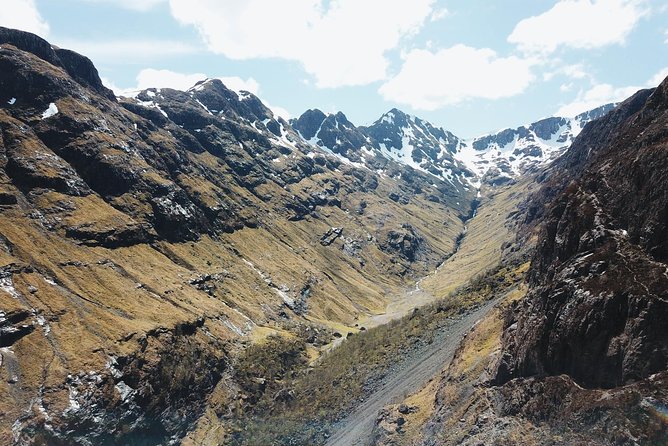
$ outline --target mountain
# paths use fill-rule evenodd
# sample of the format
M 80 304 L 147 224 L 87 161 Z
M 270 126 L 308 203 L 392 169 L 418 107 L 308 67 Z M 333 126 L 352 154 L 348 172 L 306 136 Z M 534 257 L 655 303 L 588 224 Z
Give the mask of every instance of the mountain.
M 572 143 L 576 137 L 588 123 L 603 116 L 614 108 L 615 104 L 608 104 L 578 115 L 574 118 L 552 117 L 543 119 L 526 126 L 521 126 L 515 129 L 507 129 L 463 142 L 457 153 L 457 157 L 484 182 L 490 184 L 500 184 L 541 166 L 545 166 L 561 155 Z
M 371 125 L 367 127 L 356 127 L 341 113 L 327 115 L 319 110 L 309 110 L 297 119 L 292 120 L 291 124 L 309 144 L 329 151 L 348 161 L 394 177 L 407 173 L 407 166 L 411 171 L 447 182 L 450 188 L 460 193 L 468 192 L 471 187 L 467 178 L 474 176 L 462 164 L 454 158 L 459 142 L 458 138 L 446 131 L 416 117 L 408 115 L 396 109 L 392 109 Z
M 400 406 L 392 432 L 400 437 L 409 414 L 426 443 L 491 443 L 497 438 L 560 442 L 660 442 L 666 431 L 659 414 L 666 402 L 666 223 L 666 82 L 654 91 L 642 91 L 610 112 L 610 105 L 570 119 L 554 118 L 468 140 L 393 108 L 370 126 L 354 126 L 343 113 L 327 114 L 314 109 L 289 122 L 275 115 L 253 93 L 232 91 L 216 78 L 202 81 L 186 91 L 150 88 L 120 99 L 103 85 L 91 60 L 26 32 L 0 29 L 0 444 L 272 444 L 283 438 L 326 438 L 328 427 L 395 373 L 396 358 L 437 342 L 454 342 L 446 327 L 488 300 L 502 303 L 466 335 L 447 371 L 411 402 L 427 402 L 423 412 Z
M 340 112 L 328 115 L 317 109 L 309 110 L 296 119 L 291 120 L 291 124 L 304 140 L 315 147 L 323 148 L 338 156 L 345 162 L 355 163 L 377 171 L 386 172 L 389 166 L 404 165 L 447 182 L 459 192 L 472 188 L 479 189 L 481 185 L 494 186 L 510 182 L 528 172 L 547 165 L 563 154 L 587 123 L 604 115 L 613 108 L 615 104 L 608 104 L 570 118 L 551 117 L 514 129 L 505 129 L 498 132 L 466 140 L 417 117 L 409 115 L 397 109 L 390 110 L 368 127 L 356 127 Z
M 207 80 L 186 91 L 147 88 L 131 98 L 116 98 L 101 82 L 93 64 L 86 57 L 53 46 L 33 34 L 0 28 L 0 368 L 0 443 L 78 444 L 163 443 L 180 439 L 210 414 L 209 398 L 244 412 L 250 403 L 236 384 L 231 391 L 222 382 L 236 382 L 235 362 L 249 343 L 261 343 L 270 336 L 290 336 L 314 357 L 335 340 L 360 331 L 358 320 L 383 311 L 390 297 L 433 269 L 452 253 L 475 198 L 474 191 L 454 191 L 449 183 L 396 163 L 392 176 L 353 164 L 309 144 L 250 93 L 231 91 L 219 80 Z
M 514 444 L 518 441 L 534 444 L 665 444 L 668 433 L 664 412 L 668 398 L 668 268 L 668 77 L 656 89 L 642 90 L 599 119 L 586 126 L 563 156 L 541 172 L 542 187 L 528 196 L 518 210 L 523 227 L 518 233 L 519 238 L 535 235 L 536 245 L 532 255 L 526 286 L 497 296 L 501 305 L 473 327 L 461 342 L 454 358 L 435 385 L 385 410 L 377 425 L 376 445 L 435 444 Z

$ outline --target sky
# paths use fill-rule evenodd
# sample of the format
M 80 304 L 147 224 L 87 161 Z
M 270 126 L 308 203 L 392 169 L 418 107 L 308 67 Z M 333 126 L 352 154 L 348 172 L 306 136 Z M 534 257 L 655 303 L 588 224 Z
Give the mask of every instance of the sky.
M 316 108 L 332 113 L 342 110 L 355 125 L 369 125 L 393 107 L 427 120 L 462 137 L 472 137 L 509 127 L 515 127 L 549 116 L 571 116 L 605 103 L 621 101 L 639 89 L 658 85 L 668 74 L 668 4 L 663 0 L 464 0 L 59 0 L 0 0 L 0 25 L 34 32 L 57 46 L 76 50 L 93 60 L 105 84 L 118 93 L 152 87 L 186 89 L 205 77 L 220 77 L 228 87 L 257 94 L 272 110 L 285 117 L 297 117 L 307 109 Z

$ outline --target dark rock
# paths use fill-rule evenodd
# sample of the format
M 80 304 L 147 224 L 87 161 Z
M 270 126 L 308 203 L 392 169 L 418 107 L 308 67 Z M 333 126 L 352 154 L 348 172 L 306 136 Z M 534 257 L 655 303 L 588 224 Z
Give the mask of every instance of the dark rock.
M 403 224 L 401 229 L 388 231 L 382 242 L 380 242 L 380 247 L 383 251 L 394 253 L 411 262 L 416 260 L 420 253 L 425 247 L 424 245 L 425 241 L 415 230 L 411 224 Z
M 567 374 L 583 387 L 618 387 L 647 377 L 668 367 L 668 279 L 665 273 L 668 249 L 668 135 L 664 130 L 668 119 L 668 81 L 664 81 L 655 91 L 640 91 L 604 117 L 587 125 L 568 152 L 554 164 L 554 175 L 533 199 L 545 210 L 535 210 L 527 220 L 542 219 L 542 230 L 530 270 L 531 289 L 524 304 L 508 315 L 503 340 L 503 353 L 496 375 L 496 382 L 504 383 L 513 378 L 520 377 Z
M 332 227 L 328 230 L 323 235 L 320 239 L 320 244 L 324 246 L 328 246 L 332 244 L 337 238 L 341 236 L 343 232 L 343 228 Z

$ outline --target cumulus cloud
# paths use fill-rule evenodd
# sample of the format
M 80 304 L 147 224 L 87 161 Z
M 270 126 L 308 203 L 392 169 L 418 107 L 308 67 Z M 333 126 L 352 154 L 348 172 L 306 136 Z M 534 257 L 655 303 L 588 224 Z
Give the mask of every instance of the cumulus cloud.
M 176 72 L 169 70 L 148 68 L 140 71 L 136 77 L 137 83 L 136 89 L 141 90 L 149 88 L 170 88 L 184 91 L 188 89 L 198 82 L 207 78 L 206 74 L 200 73 L 184 73 Z
M 588 49 L 623 43 L 638 22 L 648 11 L 645 0 L 560 0 L 550 9 L 542 14 L 524 19 L 517 24 L 508 38 L 509 42 L 517 45 L 521 51 L 536 53 L 551 53 L 561 47 Z
M 648 80 L 647 85 L 647 86 L 652 87 L 658 86 L 661 83 L 668 77 L 668 67 L 665 67 L 659 71 Z
M 535 62 L 530 59 L 523 59 L 515 56 L 500 57 L 492 50 L 487 48 L 479 49 L 463 45 L 456 46 L 434 52 L 419 49 L 413 50 L 406 54 L 402 68 L 397 75 L 380 87 L 379 92 L 387 100 L 409 105 L 415 109 L 432 110 L 448 105 L 458 104 L 469 99 L 497 99 L 509 97 L 522 93 L 534 79 L 531 69 Z
M 556 116 L 573 117 L 581 113 L 595 108 L 608 103 L 614 103 L 622 101 L 636 92 L 640 88 L 635 86 L 623 87 L 614 87 L 609 84 L 605 83 L 596 85 L 587 90 L 580 90 L 575 100 L 570 103 L 562 105 L 555 114 Z
M 163 69 L 146 68 L 141 70 L 136 77 L 137 85 L 132 89 L 133 91 L 142 90 L 149 88 L 169 88 L 184 91 L 195 85 L 196 83 L 209 77 L 203 73 L 184 73 Z M 247 91 L 257 95 L 260 89 L 259 83 L 252 77 L 245 79 L 236 76 L 228 77 L 218 77 L 228 88 L 237 91 Z
M 388 67 L 387 52 L 398 47 L 402 40 L 416 33 L 431 15 L 434 0 L 415 0 L 408 2 L 377 0 L 294 0 L 287 2 L 271 0 L 170 0 L 171 13 L 179 23 L 195 26 L 210 50 L 232 59 L 277 58 L 299 62 L 309 74 L 314 75 L 318 87 L 332 87 L 367 84 L 385 78 Z
M 0 26 L 18 29 L 31 32 L 43 37 L 47 37 L 49 33 L 49 25 L 41 16 L 35 4 L 35 0 L 2 0 L 2 4 L 0 8 Z
M 159 4 L 168 2 L 166 0 L 80 0 L 90 3 L 110 3 L 123 8 L 137 11 L 144 12 L 148 11 L 152 9 Z
M 610 84 L 606 83 L 595 85 L 586 90 L 580 90 L 573 101 L 560 107 L 555 114 L 557 116 L 571 117 L 605 104 L 620 102 L 626 99 L 641 89 L 655 87 L 663 81 L 668 75 L 668 67 L 664 67 L 651 77 L 644 85 L 620 87 L 615 87 Z

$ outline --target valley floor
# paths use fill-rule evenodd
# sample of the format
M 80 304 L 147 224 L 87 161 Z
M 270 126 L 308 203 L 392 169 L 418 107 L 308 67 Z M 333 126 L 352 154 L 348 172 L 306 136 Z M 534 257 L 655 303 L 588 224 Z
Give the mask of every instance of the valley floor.
M 369 397 L 352 413 L 334 427 L 333 433 L 326 444 L 330 446 L 342 446 L 365 445 L 370 442 L 373 429 L 379 413 L 386 405 L 395 403 L 421 388 L 449 364 L 463 336 L 482 318 L 491 310 L 499 300 L 495 299 L 480 306 L 462 315 L 454 317 L 451 322 L 436 333 L 432 342 L 417 349 L 407 356 L 399 359 L 393 367 L 393 373 L 387 375 L 374 393 Z

